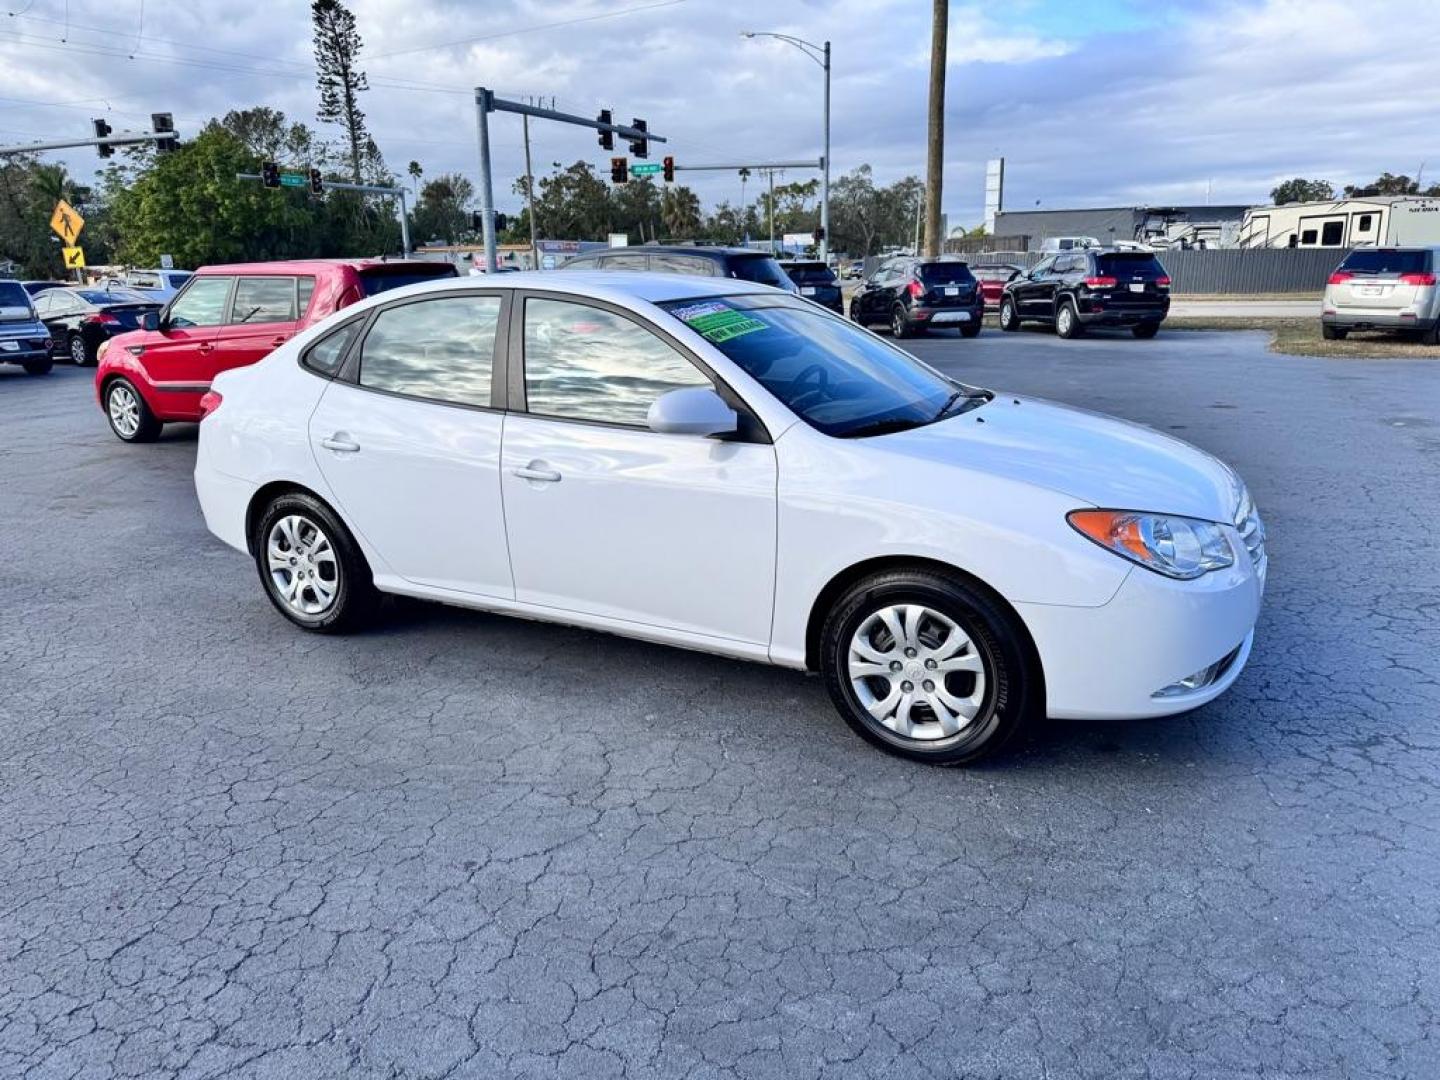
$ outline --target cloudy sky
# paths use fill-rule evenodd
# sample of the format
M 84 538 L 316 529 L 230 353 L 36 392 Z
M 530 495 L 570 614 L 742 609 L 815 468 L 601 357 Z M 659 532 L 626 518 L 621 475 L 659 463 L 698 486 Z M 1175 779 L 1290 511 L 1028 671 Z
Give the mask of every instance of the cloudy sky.
M 1189 202 L 1261 202 L 1277 180 L 1298 174 L 1343 182 L 1369 180 L 1385 169 L 1440 178 L 1440 131 L 1433 88 L 1440 1 L 1233 0 L 1162 3 L 1121 0 L 1009 0 L 986 4 L 951 4 L 944 203 L 953 225 L 980 220 L 984 160 L 1005 156 L 1009 208 Z M 923 170 L 931 4 L 919 0 L 353 0 L 372 88 L 363 100 L 371 128 L 393 170 L 417 158 L 429 172 L 477 173 L 471 86 L 487 85 L 503 96 L 555 98 L 559 108 L 588 115 L 609 105 L 622 120 L 641 115 L 670 140 L 667 149 L 681 163 L 815 158 L 821 150 L 821 71 L 798 51 L 780 42 L 744 40 L 742 30 L 769 30 L 834 44 L 833 167 L 836 174 L 867 162 L 883 182 Z M 115 127 L 146 127 L 150 111 L 172 111 L 182 135 L 231 108 L 266 104 L 313 123 L 315 99 L 307 2 L 285 0 L 0 0 L 0 143 L 89 133 L 89 117 L 107 115 Z M 544 123 L 531 126 L 536 169 L 581 158 L 607 163 L 591 132 Z M 524 169 L 519 117 L 497 116 L 491 126 L 501 209 L 516 209 L 509 183 Z M 726 173 L 687 178 L 707 202 L 741 197 L 739 177 Z M 93 150 L 57 155 L 82 177 L 97 167 Z

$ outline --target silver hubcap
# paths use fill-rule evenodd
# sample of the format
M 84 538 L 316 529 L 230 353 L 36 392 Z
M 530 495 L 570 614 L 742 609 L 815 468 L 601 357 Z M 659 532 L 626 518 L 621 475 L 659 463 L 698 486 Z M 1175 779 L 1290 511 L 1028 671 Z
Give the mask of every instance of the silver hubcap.
M 289 515 L 278 520 L 271 528 L 266 542 L 266 556 L 272 582 L 279 596 L 294 611 L 309 618 L 322 614 L 332 606 L 338 593 L 339 567 L 331 542 L 313 521 L 300 515 Z
M 848 652 L 848 676 L 860 703 L 877 723 L 900 737 L 922 741 L 934 741 L 961 734 L 979 714 L 986 687 L 985 664 L 968 635 L 950 618 L 924 605 L 890 605 L 869 615 L 855 631 Z
M 139 404 L 133 392 L 126 386 L 118 385 L 111 389 L 108 398 L 108 413 L 115 430 L 126 438 L 133 437 L 138 430 L 140 423 Z
M 86 359 L 85 347 L 83 341 L 78 338 L 72 339 L 70 349 L 73 362 L 77 364 L 83 364 Z
M 1059 316 L 1059 325 L 1062 333 L 1067 333 L 1071 330 L 1072 316 L 1068 307 L 1061 309 Z
M 1013 319 L 1013 309 L 1011 305 L 1007 303 L 1002 306 L 1001 313 L 1001 322 L 1008 325 Z

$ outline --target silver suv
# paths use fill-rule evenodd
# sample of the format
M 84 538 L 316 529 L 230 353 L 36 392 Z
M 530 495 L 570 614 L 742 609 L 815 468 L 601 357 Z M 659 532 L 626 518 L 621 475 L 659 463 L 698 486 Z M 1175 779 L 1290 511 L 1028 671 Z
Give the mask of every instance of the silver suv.
M 1322 303 L 1322 334 L 1325 339 L 1343 339 L 1350 330 L 1397 330 L 1419 332 L 1426 343 L 1440 344 L 1440 297 L 1436 272 L 1440 265 L 1440 247 L 1414 247 L 1410 248 L 1360 248 L 1350 253 L 1328 280 Z

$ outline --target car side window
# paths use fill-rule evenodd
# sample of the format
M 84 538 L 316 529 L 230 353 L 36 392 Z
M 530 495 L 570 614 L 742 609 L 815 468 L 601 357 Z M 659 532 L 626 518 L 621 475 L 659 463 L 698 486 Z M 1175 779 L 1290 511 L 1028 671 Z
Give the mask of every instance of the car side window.
M 534 415 L 645 427 L 650 406 L 661 395 L 675 389 L 712 386 L 711 380 L 687 359 L 657 335 L 628 318 L 607 310 L 569 301 L 532 298 L 525 301 L 523 349 L 527 410 Z
M 1054 257 L 1043 260 L 1034 267 L 1030 273 L 1030 276 L 1037 278 L 1043 277 L 1049 274 L 1053 269 L 1056 261 Z
M 364 321 L 363 318 L 354 320 L 325 336 L 306 350 L 300 359 L 303 365 L 320 374 L 331 377 L 337 374 L 353 342 L 359 333 Z
M 223 322 L 226 305 L 233 277 L 207 276 L 193 279 L 183 292 L 179 294 L 170 307 L 168 319 L 172 327 L 194 327 L 217 326 Z
M 53 302 L 52 291 L 48 290 L 32 298 L 32 304 L 37 315 L 43 317 L 49 313 Z
M 608 271 L 637 271 L 642 272 L 647 269 L 647 256 L 637 256 L 625 255 L 601 257 L 598 261 L 600 269 Z
M 296 321 L 296 279 L 290 275 L 267 277 L 241 277 L 237 283 L 229 323 L 234 324 L 259 324 Z
M 486 407 L 491 405 L 491 379 L 501 300 L 498 296 L 463 295 L 424 300 L 385 309 L 376 316 L 361 346 L 358 383 L 368 388 L 444 402 Z
M 675 254 L 654 254 L 649 257 L 652 271 L 703 276 L 712 276 L 713 263 L 709 260 L 699 257 Z
M 297 317 L 303 319 L 307 312 L 315 289 L 316 279 L 312 276 L 300 276 L 298 281 Z

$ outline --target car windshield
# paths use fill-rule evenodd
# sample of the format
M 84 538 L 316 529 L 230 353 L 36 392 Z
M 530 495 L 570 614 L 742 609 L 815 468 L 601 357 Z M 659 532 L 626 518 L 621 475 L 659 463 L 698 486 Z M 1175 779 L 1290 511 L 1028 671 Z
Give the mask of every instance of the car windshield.
M 1388 274 L 1421 273 L 1429 270 L 1429 252 L 1422 250 L 1372 249 L 1355 250 L 1345 258 L 1339 269 L 1348 272 L 1358 274 Z
M 29 321 L 32 317 L 30 294 L 16 281 L 0 281 L 0 321 Z
M 665 302 L 658 305 L 711 343 L 807 423 L 827 435 L 844 438 L 879 435 L 925 425 L 988 400 L 989 394 L 950 380 L 876 336 L 809 303 L 778 296 L 739 295 Z
M 933 263 L 922 263 L 916 268 L 921 281 L 930 286 L 968 283 L 974 280 L 967 264 L 962 262 L 937 262 Z
M 773 258 L 763 255 L 755 256 L 731 256 L 726 261 L 727 276 L 773 286 L 787 290 L 793 285 L 791 281 Z
M 790 279 L 797 284 L 804 285 L 821 285 L 834 284 L 837 280 L 834 273 L 823 263 L 784 264 L 782 268 Z

